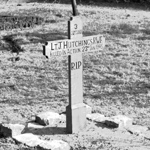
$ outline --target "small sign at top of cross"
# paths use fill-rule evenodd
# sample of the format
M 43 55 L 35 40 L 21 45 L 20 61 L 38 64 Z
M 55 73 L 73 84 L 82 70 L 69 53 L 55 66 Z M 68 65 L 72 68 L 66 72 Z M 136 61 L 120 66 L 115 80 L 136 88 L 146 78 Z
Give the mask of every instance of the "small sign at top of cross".
M 83 66 L 82 53 L 86 53 L 90 52 L 99 51 L 103 50 L 105 45 L 105 39 L 102 35 L 98 35 L 83 37 L 82 33 L 83 27 L 81 18 L 78 16 L 73 16 L 75 17 L 71 17 L 70 21 L 68 21 L 68 39 L 59 40 L 46 42 L 43 49 L 43 53 L 47 58 L 56 57 L 68 56 L 68 69 L 69 89 L 69 104 L 66 108 L 66 125 L 67 133 L 75 133 L 79 132 L 85 128 L 86 126 L 86 107 L 84 103 L 83 102 Z

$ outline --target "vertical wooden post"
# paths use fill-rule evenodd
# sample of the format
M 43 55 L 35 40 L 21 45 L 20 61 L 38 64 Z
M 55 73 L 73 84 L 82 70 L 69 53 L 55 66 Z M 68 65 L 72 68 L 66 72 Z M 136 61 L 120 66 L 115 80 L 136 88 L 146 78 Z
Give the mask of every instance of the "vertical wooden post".
M 67 132 L 73 134 L 71 133 L 76 133 L 81 131 L 82 130 L 86 127 L 86 108 L 83 102 L 83 66 L 82 53 L 77 53 L 79 54 L 76 54 L 68 56 L 68 61 L 69 87 L 69 104 L 66 108 L 66 124 Z M 78 13 L 77 9 L 76 2 L 75 0 L 71 0 L 73 9 L 73 16 L 75 16 L 76 17 L 71 17 L 70 21 L 68 23 L 68 38 L 71 39 L 76 39 L 81 38 L 84 36 L 82 34 L 83 26 L 81 18 L 77 17 Z

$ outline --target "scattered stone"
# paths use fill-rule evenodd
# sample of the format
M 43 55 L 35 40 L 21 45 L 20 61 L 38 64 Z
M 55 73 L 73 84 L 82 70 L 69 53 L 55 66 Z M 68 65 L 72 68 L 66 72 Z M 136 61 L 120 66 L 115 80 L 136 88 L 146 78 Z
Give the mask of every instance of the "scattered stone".
M 46 126 L 39 125 L 38 123 L 34 122 L 27 122 L 24 130 L 23 133 L 32 133 L 36 132 L 36 131 L 41 129 L 45 127 Z
M 12 137 L 18 135 L 22 133 L 25 127 L 24 125 L 18 124 L 1 124 L 0 129 L 0 135 L 4 136 L 5 137 Z
M 60 121 L 61 123 L 65 123 L 66 121 L 66 115 L 64 114 L 60 114 Z
M 138 135 L 142 134 L 143 136 L 143 132 L 144 134 L 147 130 L 148 132 L 148 127 L 144 126 L 136 125 L 132 125 L 127 127 L 126 126 L 126 130 L 133 134 L 138 134 Z
M 117 123 L 119 128 L 130 126 L 132 125 L 133 119 L 130 118 L 126 116 L 122 115 L 119 115 L 111 117 L 112 121 L 113 119 L 115 123 Z
M 18 135 L 12 138 L 19 143 L 22 143 L 27 145 L 28 146 L 33 147 L 37 147 L 38 150 L 70 150 L 70 148 L 69 144 L 61 140 L 46 141 L 44 140 L 38 139 L 40 138 L 36 135 L 34 135 L 30 133 L 26 133 L 24 134 Z
M 34 135 L 30 133 L 24 133 L 26 134 L 21 134 L 13 137 L 13 139 L 19 143 L 23 143 L 27 145 L 27 146 L 34 147 L 40 144 L 41 142 L 41 141 L 37 135 Z
M 118 116 L 108 117 L 105 121 L 105 125 L 110 128 L 123 128 L 129 126 L 131 126 L 133 121 L 132 119 L 126 116 L 122 115 L 116 115 Z
M 46 125 L 53 126 L 57 126 L 61 120 L 61 118 L 59 114 L 54 112 L 48 111 L 50 112 L 45 112 L 41 113 L 36 116 L 36 120 L 35 121 L 41 125 L 45 125 L 46 127 Z
M 118 128 L 119 127 L 119 123 L 110 118 L 107 118 L 105 121 L 105 123 L 106 127 L 111 128 Z
M 32 128 L 30 129 L 34 128 L 39 129 L 45 127 L 42 125 L 37 124 L 39 123 L 33 122 L 28 122 L 26 125 L 26 126 L 28 129 Z
M 92 107 L 89 106 L 85 104 L 86 108 L 86 114 L 91 114 L 92 112 Z
M 87 119 L 97 122 L 102 123 L 104 123 L 105 126 L 109 128 L 119 128 L 117 127 L 121 128 L 126 127 L 132 125 L 132 119 L 126 116 L 120 115 L 115 116 L 111 117 L 106 117 L 103 115 L 98 113 L 94 113 L 92 114 L 87 114 Z
M 68 143 L 61 140 L 54 140 L 52 141 L 44 141 L 40 143 L 37 147 L 38 150 L 70 150 L 71 149 Z
M 145 139 L 146 139 L 150 140 L 150 131 L 146 131 L 143 135 Z
M 86 117 L 87 119 L 98 122 L 105 122 L 106 118 L 104 115 L 98 113 L 94 113 L 92 114 L 87 114 Z
M 58 127 L 44 126 L 40 125 L 35 122 L 30 122 L 26 124 L 26 127 L 23 133 L 30 133 L 38 135 L 46 135 L 61 134 L 65 134 L 66 132 L 66 127 Z

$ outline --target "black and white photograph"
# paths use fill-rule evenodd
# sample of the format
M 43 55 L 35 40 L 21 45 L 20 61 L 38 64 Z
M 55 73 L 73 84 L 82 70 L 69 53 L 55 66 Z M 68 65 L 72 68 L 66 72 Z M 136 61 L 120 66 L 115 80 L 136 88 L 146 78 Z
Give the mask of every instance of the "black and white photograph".
M 150 150 L 150 0 L 0 0 L 0 150 Z

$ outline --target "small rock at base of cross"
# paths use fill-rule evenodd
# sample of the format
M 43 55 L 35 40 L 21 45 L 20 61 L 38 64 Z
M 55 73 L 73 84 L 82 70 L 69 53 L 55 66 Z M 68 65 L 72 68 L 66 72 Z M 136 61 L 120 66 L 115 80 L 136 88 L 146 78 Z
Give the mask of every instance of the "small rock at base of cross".
M 24 125 L 18 124 L 4 124 L 6 123 L 0 125 L 0 135 L 4 137 L 12 137 L 18 135 L 22 133 L 25 127 Z

